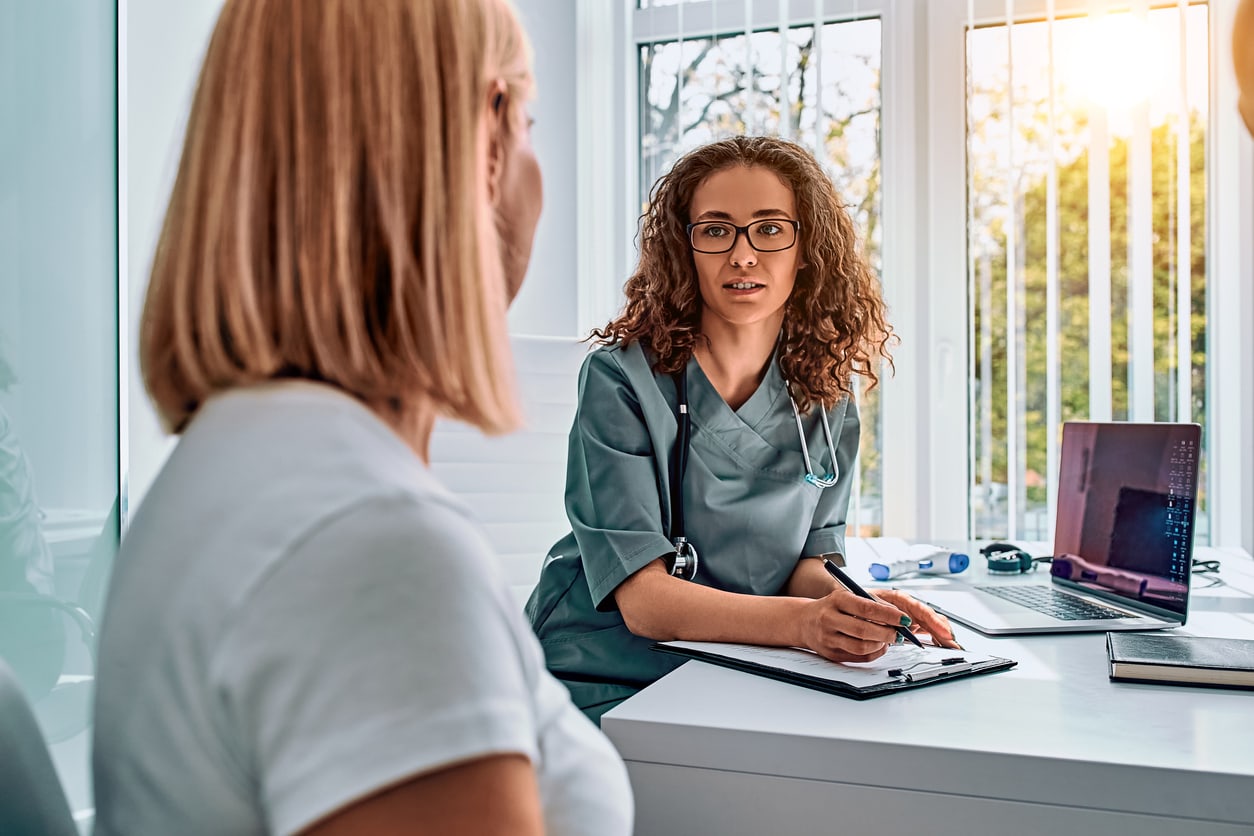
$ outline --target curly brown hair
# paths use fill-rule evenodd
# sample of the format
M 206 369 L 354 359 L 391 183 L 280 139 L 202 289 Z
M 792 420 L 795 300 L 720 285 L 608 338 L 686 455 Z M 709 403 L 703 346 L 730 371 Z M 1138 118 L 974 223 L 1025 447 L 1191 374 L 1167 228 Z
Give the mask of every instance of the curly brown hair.
M 639 342 L 655 355 L 654 369 L 671 375 L 686 365 L 700 336 L 702 304 L 687 228 L 693 192 L 711 175 L 731 167 L 764 167 L 774 172 L 793 190 L 800 223 L 801 267 L 786 309 L 779 353 L 781 370 L 803 412 L 818 402 L 829 408 L 844 394 L 852 394 L 851 374 L 869 379 L 871 388 L 878 384 L 876 369 L 880 357 L 893 364 L 887 346 L 897 340 L 887 319 L 879 282 L 862 255 L 856 230 L 828 177 L 808 150 L 793 142 L 775 137 L 736 136 L 700 147 L 683 156 L 654 185 L 641 225 L 639 265 L 624 286 L 626 302 L 620 315 L 589 336 L 600 344 Z

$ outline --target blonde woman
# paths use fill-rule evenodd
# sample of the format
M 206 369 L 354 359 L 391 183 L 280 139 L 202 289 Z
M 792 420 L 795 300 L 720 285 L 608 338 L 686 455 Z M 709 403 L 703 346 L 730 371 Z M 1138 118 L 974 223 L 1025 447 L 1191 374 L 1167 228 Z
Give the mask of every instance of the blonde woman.
M 528 140 L 529 47 L 506 0 L 227 0 L 207 51 L 147 296 L 139 340 L 146 385 L 164 420 L 182 438 L 130 526 L 117 560 L 102 631 L 94 745 L 97 834 L 629 833 L 632 803 L 621 760 L 544 669 L 542 653 L 500 579 L 486 542 L 464 508 L 424 467 L 432 421 L 442 413 L 500 433 L 518 423 L 504 313 L 525 272 L 540 206 L 540 173 Z

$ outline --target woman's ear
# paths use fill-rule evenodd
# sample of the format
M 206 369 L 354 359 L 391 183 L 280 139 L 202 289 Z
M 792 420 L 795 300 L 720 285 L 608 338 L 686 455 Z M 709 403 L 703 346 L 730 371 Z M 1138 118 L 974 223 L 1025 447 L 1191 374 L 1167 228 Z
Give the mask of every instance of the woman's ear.
M 508 136 L 508 115 L 509 111 L 508 90 L 504 80 L 498 78 L 489 83 L 484 101 L 484 119 L 488 135 L 487 162 L 487 182 L 489 200 L 495 203 L 499 195 L 506 141 Z

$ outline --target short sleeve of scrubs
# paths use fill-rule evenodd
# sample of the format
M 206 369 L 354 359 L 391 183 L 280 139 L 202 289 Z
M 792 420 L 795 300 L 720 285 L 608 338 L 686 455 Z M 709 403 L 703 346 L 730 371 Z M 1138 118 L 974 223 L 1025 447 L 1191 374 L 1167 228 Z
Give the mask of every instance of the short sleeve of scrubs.
M 817 556 L 825 554 L 845 554 L 846 519 L 854 480 L 857 476 L 855 466 L 860 433 L 860 426 L 858 410 L 852 398 L 846 397 L 830 410 L 828 415 L 836 445 L 835 455 L 836 459 L 837 484 L 824 490 L 819 498 L 810 532 L 803 550 L 803 556 Z
M 615 609 L 611 593 L 622 581 L 652 561 L 674 551 L 664 529 L 670 510 L 662 507 L 665 480 L 656 451 L 670 449 L 676 435 L 674 413 L 647 369 L 635 370 L 641 387 L 635 388 L 622 364 L 624 352 L 603 350 L 591 353 L 581 370 L 577 413 L 570 437 L 567 484 L 567 510 L 580 551 L 592 601 L 598 610 Z

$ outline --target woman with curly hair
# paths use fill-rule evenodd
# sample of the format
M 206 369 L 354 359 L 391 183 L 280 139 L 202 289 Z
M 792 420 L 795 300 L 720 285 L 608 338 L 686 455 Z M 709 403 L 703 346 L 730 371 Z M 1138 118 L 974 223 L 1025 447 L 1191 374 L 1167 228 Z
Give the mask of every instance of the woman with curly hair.
M 573 531 L 553 547 L 526 610 L 545 650 L 548 667 L 569 688 L 577 705 L 593 719 L 677 666 L 683 659 L 650 651 L 652 641 L 682 639 L 806 647 L 831 660 L 864 661 L 882 656 L 900 624 L 931 633 L 939 643 L 955 647 L 947 620 L 902 592 L 884 591 L 869 602 L 840 587 L 823 567 L 823 559 L 841 560 L 860 427 L 850 379 L 855 373 L 875 384 L 877 364 L 893 337 L 877 281 L 858 251 L 857 235 L 829 180 L 810 153 L 795 143 L 768 137 L 736 137 L 698 148 L 681 159 L 656 183 L 643 221 L 638 268 L 625 285 L 626 305 L 620 316 L 592 334 L 603 346 L 588 356 L 580 375 L 577 415 L 570 433 L 566 504 Z

